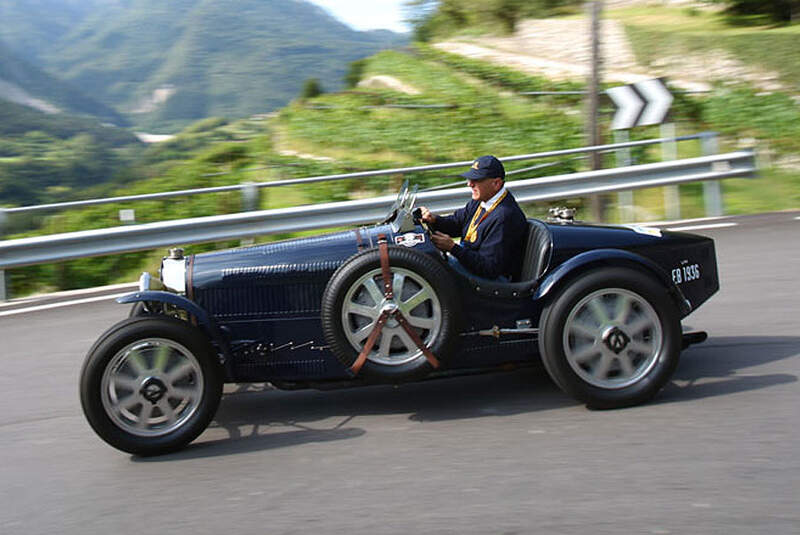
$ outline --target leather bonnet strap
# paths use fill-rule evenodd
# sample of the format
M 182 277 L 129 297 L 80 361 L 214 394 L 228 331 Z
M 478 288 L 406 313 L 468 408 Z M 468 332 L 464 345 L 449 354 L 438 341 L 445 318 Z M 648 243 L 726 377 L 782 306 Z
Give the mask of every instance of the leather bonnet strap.
M 380 256 L 380 261 L 384 286 L 384 295 L 386 299 L 391 299 L 394 297 L 393 290 L 393 285 L 388 253 L 388 242 L 385 234 L 379 234 L 378 241 Z
M 353 365 L 351 366 L 350 371 L 355 375 L 357 375 L 364 364 L 375 343 L 380 335 L 384 326 L 388 320 L 389 314 L 388 312 L 382 312 L 378 319 L 374 328 Z
M 409 336 L 412 341 L 422 352 L 431 366 L 436 369 L 440 366 L 439 361 L 427 347 L 398 308 L 391 310 L 384 310 L 378 318 L 375 325 L 359 355 L 349 370 L 356 376 L 365 363 L 369 354 L 372 350 L 389 318 L 393 317 Z M 388 300 L 394 299 L 392 276 L 389 258 L 388 241 L 385 234 L 378 235 L 379 254 L 384 290 L 384 297 Z
M 411 339 L 423 353 L 431 366 L 435 369 L 439 368 L 440 365 L 438 360 L 423 342 L 416 331 L 411 326 L 403 315 L 398 311 L 395 318 Z

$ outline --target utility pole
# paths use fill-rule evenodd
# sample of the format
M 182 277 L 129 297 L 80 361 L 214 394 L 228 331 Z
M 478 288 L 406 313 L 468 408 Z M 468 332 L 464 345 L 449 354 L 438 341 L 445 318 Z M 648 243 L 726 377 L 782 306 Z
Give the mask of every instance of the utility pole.
M 603 4 L 602 0 L 595 0 L 588 3 L 587 7 L 591 18 L 591 53 L 592 61 L 588 83 L 586 106 L 585 132 L 587 145 L 596 146 L 601 144 L 601 138 L 598 123 L 598 107 L 601 70 L 600 39 L 600 21 Z M 592 215 L 595 221 L 602 221 L 604 213 L 604 198 L 600 195 L 593 195 L 590 200 Z M 597 170 L 602 168 L 602 154 L 593 151 L 590 155 L 590 170 Z

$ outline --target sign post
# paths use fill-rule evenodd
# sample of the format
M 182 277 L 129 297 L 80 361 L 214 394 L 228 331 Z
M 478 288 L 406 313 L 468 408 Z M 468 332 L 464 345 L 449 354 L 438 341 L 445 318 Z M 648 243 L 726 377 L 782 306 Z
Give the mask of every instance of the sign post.
M 611 127 L 615 134 L 615 141 L 621 143 L 629 140 L 628 130 L 636 126 L 644 126 L 662 124 L 661 136 L 673 140 L 662 145 L 662 156 L 664 160 L 675 159 L 674 124 L 663 124 L 673 100 L 672 96 L 662 79 L 650 79 L 623 86 L 612 87 L 606 91 L 617 108 L 613 118 Z M 631 221 L 634 217 L 632 192 L 619 192 L 618 197 L 620 217 L 623 221 Z M 672 187 L 674 192 L 665 191 L 665 195 L 670 195 L 669 200 L 665 200 L 668 213 L 676 206 L 679 214 L 679 198 L 676 187 Z M 617 153 L 617 166 L 630 166 L 630 150 L 623 152 L 621 148 Z

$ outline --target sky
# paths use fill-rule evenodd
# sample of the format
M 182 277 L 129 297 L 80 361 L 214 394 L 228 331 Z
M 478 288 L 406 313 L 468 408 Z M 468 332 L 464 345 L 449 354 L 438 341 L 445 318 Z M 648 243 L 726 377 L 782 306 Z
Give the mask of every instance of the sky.
M 404 16 L 402 7 L 404 0 L 309 0 L 309 1 L 326 9 L 336 17 L 357 30 L 387 29 L 399 32 L 406 32 L 410 30 L 407 24 L 403 22 Z

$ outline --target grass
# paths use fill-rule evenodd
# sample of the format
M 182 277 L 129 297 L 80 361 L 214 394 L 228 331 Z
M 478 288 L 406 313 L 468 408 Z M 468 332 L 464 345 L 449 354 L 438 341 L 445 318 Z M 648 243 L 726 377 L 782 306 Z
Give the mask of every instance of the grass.
M 279 119 L 279 126 L 284 135 L 283 141 L 292 149 L 314 154 L 344 156 L 350 161 L 379 163 L 381 168 L 391 164 L 417 164 L 470 159 L 481 154 L 509 155 L 540 150 L 581 146 L 583 138 L 579 119 L 514 95 L 503 96 L 493 87 L 470 79 L 448 67 L 399 52 L 383 52 L 367 60 L 364 77 L 379 74 L 393 76 L 421 91 L 418 96 L 388 91 L 357 91 L 344 94 L 325 95 L 312 101 L 314 105 L 336 106 L 329 110 L 310 109 L 297 102 L 283 110 Z M 401 109 L 359 109 L 359 106 L 389 104 L 456 104 L 458 108 L 437 110 Z M 420 177 L 425 185 L 429 178 Z
M 640 7 L 608 11 L 606 16 L 624 23 L 639 63 L 652 64 L 665 55 L 676 56 L 687 53 L 709 53 L 721 49 L 728 52 L 746 64 L 777 73 L 785 85 L 796 89 L 800 84 L 800 25 L 783 26 L 755 25 L 733 25 L 724 14 L 701 10 L 689 11 L 685 9 L 661 7 L 657 9 Z
M 733 179 L 725 181 L 723 185 L 726 213 L 733 214 L 759 213 L 800 208 L 800 172 L 774 169 L 765 169 L 760 172 L 760 177 L 754 180 L 740 179 Z

